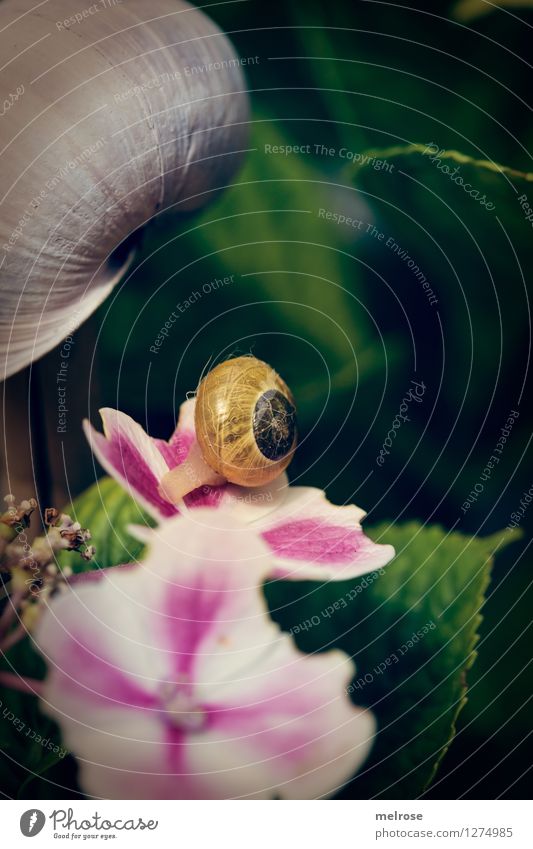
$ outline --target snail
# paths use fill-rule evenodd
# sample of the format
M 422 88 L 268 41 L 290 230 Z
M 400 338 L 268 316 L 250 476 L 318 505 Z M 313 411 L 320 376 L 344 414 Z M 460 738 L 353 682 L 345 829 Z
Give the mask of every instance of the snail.
M 223 362 L 210 371 L 200 383 L 197 392 L 195 411 L 195 427 L 196 437 L 185 462 L 170 471 L 161 479 L 160 492 L 169 502 L 178 503 L 188 493 L 202 485 L 220 485 L 228 481 L 245 487 L 260 487 L 274 480 L 291 462 L 297 443 L 296 409 L 292 394 L 286 384 L 271 366 L 251 356 L 241 356 Z
M 48 0 L 37 4 L 27 0 L 1 0 L 0 11 L 1 86 L 4 94 L 0 117 L 0 165 L 3 177 L 0 193 L 0 283 L 3 291 L 0 313 L 0 380 L 14 373 L 55 346 L 85 320 L 107 296 L 132 262 L 142 229 L 156 215 L 195 209 L 227 182 L 238 165 L 247 134 L 247 95 L 240 62 L 226 36 L 199 10 L 180 0 L 106 0 L 91 4 L 83 0 Z

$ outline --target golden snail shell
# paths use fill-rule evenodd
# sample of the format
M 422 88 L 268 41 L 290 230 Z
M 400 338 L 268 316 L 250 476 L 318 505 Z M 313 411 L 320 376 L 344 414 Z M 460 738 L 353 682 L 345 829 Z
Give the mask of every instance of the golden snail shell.
M 248 487 L 259 487 L 272 481 L 287 467 L 292 459 L 297 442 L 296 411 L 293 396 L 285 383 L 269 365 L 253 357 L 243 356 L 226 361 L 214 368 L 201 382 L 198 388 L 195 411 L 195 426 L 196 438 L 185 461 L 164 475 L 159 487 L 160 495 L 176 505 L 189 493 L 203 485 L 217 486 L 229 482 Z
M 196 437 L 204 459 L 210 468 L 229 481 L 243 486 L 254 487 L 266 484 L 279 475 L 290 464 L 296 445 L 297 437 L 295 404 L 291 393 L 286 384 L 269 365 L 253 357 L 243 356 L 223 362 L 212 370 L 201 383 L 198 390 L 195 414 Z
M 76 327 L 104 300 L 130 263 L 139 231 L 153 216 L 169 209 L 178 212 L 200 206 L 209 192 L 225 185 L 237 164 L 246 139 L 247 95 L 240 64 L 228 40 L 202 12 L 179 0 L 100 0 L 92 5 L 84 0 L 51 0 L 35 4 L 27 0 L 2 0 L 0 7 L 1 84 L 5 99 L 0 106 L 0 166 L 3 176 L 0 194 L 0 284 L 3 290 L 0 317 L 0 379 L 10 375 L 53 347 Z

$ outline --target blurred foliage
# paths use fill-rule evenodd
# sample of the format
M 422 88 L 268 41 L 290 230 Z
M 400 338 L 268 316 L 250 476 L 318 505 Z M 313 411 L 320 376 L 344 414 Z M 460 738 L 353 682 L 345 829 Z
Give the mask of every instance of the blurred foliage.
M 179 405 L 206 366 L 235 353 L 252 352 L 272 363 L 289 383 L 297 399 L 303 440 L 290 470 L 291 481 L 323 487 L 334 502 L 355 500 L 369 509 L 371 523 L 415 519 L 475 534 L 491 534 L 507 524 L 531 482 L 531 427 L 526 404 L 529 395 L 531 226 L 519 199 L 524 193 L 531 207 L 531 77 L 528 63 L 532 13 L 524 7 L 464 18 L 464 2 L 410 2 L 294 0 L 280 5 L 251 2 L 216 4 L 207 10 L 230 35 L 242 57 L 258 57 L 245 66 L 253 105 L 250 150 L 235 183 L 199 215 L 159 222 L 146 233 L 138 264 L 94 317 L 97 365 L 87 394 L 131 414 L 155 436 L 167 437 L 173 429 Z M 524 744 L 531 679 L 528 631 L 532 603 L 526 540 L 498 557 L 481 631 L 480 657 L 469 674 L 470 698 L 433 795 L 520 795 L 529 763 Z M 426 383 L 423 403 L 412 405 L 382 468 L 375 461 L 413 378 Z M 460 508 L 480 480 L 512 409 L 520 412 L 498 462 L 467 512 Z M 465 192 L 438 164 L 452 164 L 496 206 L 491 211 Z M 406 260 L 387 245 L 389 237 L 414 260 L 439 300 L 433 306 Z M 373 627 L 382 630 L 382 616 L 398 617 L 391 607 L 372 608 L 373 588 L 360 600 Z M 156 353 L 150 350 L 173 309 L 180 317 Z M 363 153 L 378 150 L 392 168 L 361 167 Z M 362 222 L 358 228 L 321 215 L 320 209 Z M 435 163 L 422 152 L 431 142 L 443 153 Z M 286 145 L 300 145 L 300 152 L 278 152 Z M 523 526 L 530 529 L 533 509 L 524 515 Z M 390 680 L 383 674 L 377 685 L 387 689 Z
M 416 146 L 373 151 L 373 155 L 395 167 L 390 173 L 363 166 L 351 169 L 351 180 L 379 212 L 383 248 L 409 275 L 395 287 L 401 306 L 395 310 L 391 300 L 389 318 L 401 321 L 401 307 L 417 301 L 426 309 L 425 325 L 413 326 L 421 375 L 438 390 L 430 415 L 425 417 L 424 439 L 411 457 L 401 439 L 394 446 L 397 459 L 432 471 L 427 486 L 435 502 L 445 494 L 468 529 L 491 528 L 503 513 L 507 521 L 521 495 L 514 490 L 503 496 L 511 469 L 518 466 L 532 426 L 525 408 L 528 373 L 524 357 L 529 348 L 529 297 L 525 278 L 533 264 L 533 225 L 522 216 L 517 198 L 529 191 L 533 198 L 533 174 L 500 167 L 491 162 L 475 160 L 453 151 Z M 482 495 L 464 512 L 461 507 L 492 456 L 497 456 Z M 501 453 L 493 454 L 512 410 L 520 413 Z M 432 305 L 416 271 L 418 267 L 439 301 Z M 404 251 L 417 264 L 410 271 Z
M 42 714 L 35 696 L 0 686 L 0 788 L 10 798 L 43 798 L 35 784 L 40 777 L 59 764 L 64 768 L 64 760 L 67 754 L 62 745 L 59 730 L 54 722 Z M 34 651 L 31 638 L 27 637 L 9 650 L 5 656 L 0 657 L 0 670 L 11 673 L 15 670 L 18 675 L 38 680 L 44 679 L 45 667 L 43 659 Z M 54 797 L 63 798 L 61 789 Z M 70 763 L 67 769 L 72 768 Z

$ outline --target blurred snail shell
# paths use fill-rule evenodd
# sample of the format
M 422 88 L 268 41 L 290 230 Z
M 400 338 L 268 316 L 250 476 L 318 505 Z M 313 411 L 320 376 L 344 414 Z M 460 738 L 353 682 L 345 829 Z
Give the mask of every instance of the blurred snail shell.
M 164 496 L 175 503 L 190 491 L 203 484 L 217 485 L 227 481 L 247 487 L 258 487 L 269 483 L 285 470 L 292 459 L 297 443 L 296 409 L 292 394 L 285 383 L 271 366 L 253 357 L 244 356 L 228 360 L 215 367 L 201 382 L 198 388 L 195 411 L 196 442 L 191 449 L 185 463 L 175 468 L 162 479 L 161 491 Z
M 100 0 L 92 5 L 83 0 L 48 0 L 44 4 L 25 0 L 2 0 L 0 7 L 0 39 L 2 102 L 0 113 L 0 166 L 3 176 L 0 205 L 0 283 L 3 289 L 0 316 L 0 379 L 14 373 L 56 345 L 79 325 L 106 297 L 132 261 L 139 232 L 154 215 L 170 210 L 178 212 L 199 207 L 212 191 L 225 185 L 236 167 L 246 140 L 247 96 L 240 64 L 229 41 L 202 12 L 179 0 Z

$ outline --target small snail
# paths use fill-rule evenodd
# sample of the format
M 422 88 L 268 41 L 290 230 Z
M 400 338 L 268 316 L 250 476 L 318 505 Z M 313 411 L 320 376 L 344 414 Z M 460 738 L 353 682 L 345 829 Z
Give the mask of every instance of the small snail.
M 296 411 L 293 397 L 288 387 L 271 366 L 253 357 L 243 356 L 220 363 L 202 380 L 198 388 L 195 415 L 196 442 L 192 446 L 186 461 L 165 475 L 161 483 L 161 494 L 175 504 L 192 490 L 205 484 L 219 485 L 227 481 L 247 487 L 257 487 L 267 484 L 279 475 L 291 462 L 297 442 Z
M 181 0 L 110 0 L 92 4 L 84 0 L 1 0 L 0 5 L 0 39 L 2 102 L 0 113 L 0 164 L 3 176 L 0 198 L 0 381 L 50 350 L 84 321 L 106 297 L 131 264 L 141 232 L 153 217 L 202 207 L 210 195 L 226 185 L 239 164 L 247 136 L 248 101 L 242 67 L 229 40 L 202 11 Z

